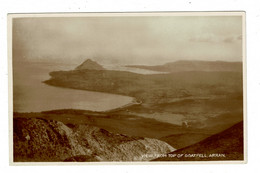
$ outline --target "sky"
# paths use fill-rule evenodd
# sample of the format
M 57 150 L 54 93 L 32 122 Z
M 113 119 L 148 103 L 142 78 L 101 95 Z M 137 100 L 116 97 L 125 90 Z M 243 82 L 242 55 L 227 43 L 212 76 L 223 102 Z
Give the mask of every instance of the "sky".
M 206 60 L 213 61 L 217 60 L 228 61 L 242 61 L 242 16 L 143 16 L 135 17 L 131 16 L 97 17 L 50 17 L 18 18 L 13 18 L 13 30 L 12 34 L 13 42 L 13 61 L 59 62 L 68 63 L 79 64 L 88 58 L 97 61 L 102 64 L 136 64 L 153 65 L 182 60 Z

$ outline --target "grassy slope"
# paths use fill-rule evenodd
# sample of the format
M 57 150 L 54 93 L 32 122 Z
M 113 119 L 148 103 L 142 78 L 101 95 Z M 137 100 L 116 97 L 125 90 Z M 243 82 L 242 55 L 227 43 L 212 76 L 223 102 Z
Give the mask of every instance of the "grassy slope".
M 182 131 L 187 131 L 179 126 L 167 123 L 157 121 L 153 119 L 145 118 L 123 114 L 119 115 L 115 113 L 97 113 L 91 114 L 93 113 L 83 111 L 67 110 L 60 110 L 58 111 L 52 111 L 41 113 L 15 113 L 14 116 L 16 118 L 20 117 L 21 118 L 43 118 L 49 120 L 54 120 L 62 122 L 67 125 L 72 126 L 83 124 L 91 125 L 97 127 L 102 128 L 114 133 L 125 134 L 129 136 L 138 136 L 154 138 L 160 139 L 161 137 L 170 135 L 175 132 Z

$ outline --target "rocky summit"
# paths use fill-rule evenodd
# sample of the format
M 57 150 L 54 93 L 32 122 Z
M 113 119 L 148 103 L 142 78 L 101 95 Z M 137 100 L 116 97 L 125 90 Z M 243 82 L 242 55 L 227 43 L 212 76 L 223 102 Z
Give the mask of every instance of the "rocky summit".
M 86 59 L 88 60 L 85 60 L 82 64 L 75 68 L 77 69 L 74 70 L 104 70 L 106 69 L 101 66 L 101 65 L 94 61 L 90 59 Z
M 103 129 L 97 127 L 86 125 L 76 125 L 68 124 L 66 125 L 61 122 L 52 120 L 47 120 L 39 118 L 14 118 L 13 124 L 14 130 L 13 146 L 14 160 L 16 162 L 25 162 L 32 161 L 36 162 L 57 161 L 146 161 L 154 159 L 161 155 L 174 151 L 175 149 L 165 142 L 155 139 L 139 137 L 132 137 L 120 134 L 111 133 Z

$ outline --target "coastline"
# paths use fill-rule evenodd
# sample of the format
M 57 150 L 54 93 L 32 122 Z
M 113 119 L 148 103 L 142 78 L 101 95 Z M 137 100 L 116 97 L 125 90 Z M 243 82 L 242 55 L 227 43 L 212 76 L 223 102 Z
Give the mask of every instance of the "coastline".
M 125 105 L 121 106 L 117 108 L 112 109 L 104 111 L 100 111 L 103 113 L 108 113 L 116 111 L 122 110 L 129 107 L 136 105 L 141 105 L 142 103 L 142 101 L 137 101 L 136 97 L 135 99 L 134 97 L 131 102 Z

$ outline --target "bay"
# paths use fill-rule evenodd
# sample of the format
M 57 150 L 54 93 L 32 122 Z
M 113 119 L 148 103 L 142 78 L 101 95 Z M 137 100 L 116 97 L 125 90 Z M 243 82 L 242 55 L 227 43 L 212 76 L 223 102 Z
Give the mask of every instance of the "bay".
M 56 87 L 45 84 L 43 81 L 50 78 L 49 72 L 53 71 L 66 70 L 71 70 L 75 68 L 75 65 L 65 64 L 37 63 L 16 63 L 13 67 L 13 108 L 14 112 L 38 112 L 51 110 L 66 109 L 76 109 L 96 111 L 105 111 L 123 106 L 132 102 L 133 98 L 131 97 L 113 94 L 81 90 L 72 89 Z

